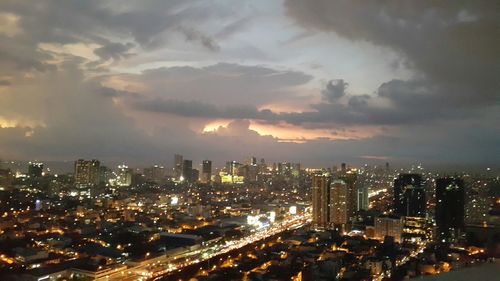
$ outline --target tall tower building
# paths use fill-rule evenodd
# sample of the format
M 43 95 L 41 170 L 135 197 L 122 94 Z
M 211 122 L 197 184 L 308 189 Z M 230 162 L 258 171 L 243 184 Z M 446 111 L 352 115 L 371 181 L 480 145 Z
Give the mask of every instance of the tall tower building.
M 99 169 L 100 171 L 100 162 L 94 159 L 90 160 L 79 159 L 75 161 L 74 170 L 74 175 L 75 185 L 79 188 L 85 188 L 98 185 L 99 184 L 100 174 Z
M 330 184 L 331 180 L 329 175 L 324 174 L 322 175 L 314 175 L 312 178 L 312 205 L 313 221 L 313 225 L 320 227 L 327 227 L 330 219 L 329 211 L 329 207 L 330 193 L 329 195 L 330 188 Z
M 329 209 L 329 222 L 334 225 L 343 225 L 347 224 L 348 220 L 348 209 L 347 202 L 348 188 L 346 183 L 342 180 L 334 180 L 331 184 L 330 188 Z
M 425 191 L 422 184 L 422 178 L 420 174 L 401 174 L 394 180 L 394 196 L 393 201 L 394 213 L 401 216 L 420 217 L 424 217 L 426 214 L 426 206 Z
M 345 182 L 346 186 L 346 202 L 347 218 L 348 220 L 355 215 L 355 214 L 357 210 L 358 200 L 357 177 L 357 173 L 353 170 L 349 170 L 344 173 L 341 174 L 339 178 Z
M 356 210 L 358 211 L 363 210 L 368 210 L 369 206 L 368 186 L 364 185 L 365 184 L 360 184 L 357 188 L 357 206 Z
M 182 175 L 183 163 L 183 156 L 178 154 L 175 154 L 174 157 L 174 178 L 177 180 L 179 180 Z
M 211 181 L 212 167 L 212 161 L 208 160 L 203 160 L 202 163 L 202 167 L 201 182 L 204 183 L 208 183 Z
M 183 180 L 189 182 L 193 182 L 192 176 L 193 178 L 192 165 L 192 160 L 183 160 L 181 177 L 182 177 Z
M 464 216 L 465 196 L 464 183 L 462 179 L 450 177 L 436 179 L 436 203 L 435 218 L 438 230 L 438 239 L 444 242 L 452 242 L 456 240 L 464 226 Z

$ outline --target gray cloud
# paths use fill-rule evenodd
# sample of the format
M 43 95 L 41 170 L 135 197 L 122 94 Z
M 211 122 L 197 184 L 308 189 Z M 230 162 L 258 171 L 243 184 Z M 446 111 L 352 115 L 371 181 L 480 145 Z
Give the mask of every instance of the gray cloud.
M 185 35 L 187 41 L 197 41 L 201 42 L 202 45 L 208 49 L 214 52 L 216 52 L 220 50 L 220 46 L 216 43 L 214 39 L 193 28 L 182 27 L 178 27 L 178 29 L 181 33 Z
M 445 96 L 449 104 L 485 105 L 493 101 L 498 102 L 500 85 L 498 79 L 500 72 L 500 59 L 497 48 L 500 44 L 500 3 L 495 1 L 445 1 L 438 4 L 428 1 L 399 1 L 375 2 L 314 0 L 310 1 L 287 0 L 285 4 L 288 15 L 307 28 L 335 33 L 348 39 L 368 41 L 374 44 L 388 47 L 400 53 L 408 60 L 408 65 L 424 77 L 420 81 L 426 81 L 429 87 L 441 88 L 435 95 Z
M 346 89 L 348 85 L 345 81 L 341 79 L 336 79 L 338 80 L 330 80 L 327 84 L 324 90 L 322 90 L 322 94 L 324 99 L 328 102 L 335 102 L 346 94 Z
M 160 95 L 156 98 L 143 97 L 132 101 L 132 106 L 138 110 L 172 114 L 185 117 L 236 119 L 254 119 L 269 123 L 274 123 L 281 121 L 310 128 L 322 128 L 351 125 L 420 125 L 449 120 L 462 120 L 475 116 L 480 116 L 483 111 L 475 108 L 457 108 L 449 106 L 448 101 L 437 94 L 438 89 L 432 88 L 424 81 L 411 81 L 393 80 L 382 84 L 374 95 L 357 95 L 345 94 L 344 90 L 347 83 L 340 79 L 327 84 L 325 89 L 321 91 L 325 101 L 309 105 L 313 110 L 298 112 L 274 112 L 270 110 L 258 110 L 256 105 L 244 102 L 246 98 L 239 96 L 231 103 L 220 103 L 216 105 L 208 101 L 204 102 L 192 100 L 193 96 L 179 96 L 175 98 L 168 98 L 169 94 Z M 224 80 L 214 80 L 207 81 L 200 79 L 203 83 L 193 83 L 189 91 L 193 93 L 201 92 L 216 81 L 220 88 L 226 88 L 220 83 L 228 83 Z M 339 101 L 340 97 L 347 97 L 347 103 Z M 198 71 L 190 68 L 189 72 L 199 73 Z M 497 112 L 494 107 L 487 111 Z M 250 98 L 257 98 L 262 101 L 257 95 Z M 173 86 L 174 90 L 180 86 Z M 169 88 L 173 87 L 169 83 Z
M 231 105 L 247 105 L 255 107 L 271 102 L 281 101 L 285 99 L 300 99 L 298 90 L 294 88 L 305 84 L 311 80 L 312 76 L 302 72 L 290 70 L 279 70 L 263 66 L 249 66 L 225 63 L 219 63 L 200 68 L 192 67 L 176 67 L 151 69 L 137 75 L 118 75 L 122 80 L 144 84 L 147 89 L 143 91 L 146 96 L 160 99 L 185 101 L 198 100 L 204 103 L 216 103 L 220 106 Z
M 129 53 L 129 50 L 134 47 L 134 44 L 129 42 L 124 44 L 114 42 L 116 43 L 110 43 L 102 47 L 95 49 L 94 52 L 97 55 L 103 60 L 106 61 L 110 59 L 117 61 L 127 57 L 131 55 L 131 53 Z
M 134 108 L 145 111 L 172 114 L 185 117 L 210 118 L 237 119 L 253 119 L 264 120 L 269 122 L 279 119 L 278 114 L 274 113 L 269 109 L 259 110 L 255 107 L 248 105 L 240 105 L 219 107 L 212 104 L 195 101 L 167 100 L 163 99 L 143 100 L 138 100 L 133 103 Z

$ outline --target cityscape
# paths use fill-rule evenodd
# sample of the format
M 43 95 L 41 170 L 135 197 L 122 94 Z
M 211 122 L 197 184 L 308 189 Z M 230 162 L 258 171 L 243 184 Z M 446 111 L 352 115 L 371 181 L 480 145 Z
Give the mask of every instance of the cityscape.
M 1 0 L 0 5 L 0 281 L 403 281 L 494 281 L 500 273 L 500 1 L 354 0 L 39 0 L 35 1 Z
M 122 164 L 110 169 L 96 160 L 76 159 L 73 173 L 55 174 L 41 162 L 5 163 L 1 166 L 26 167 L 25 171 L 8 168 L 1 169 L 1 276 L 7 280 L 331 280 L 400 280 L 404 278 L 438 274 L 492 262 L 500 253 L 500 177 L 489 170 L 475 174 L 464 173 L 449 175 L 432 172 L 419 165 L 406 170 L 392 168 L 389 163 L 371 166 L 352 167 L 346 163 L 322 169 L 305 168 L 299 163 L 281 162 L 268 164 L 264 158 L 248 157 L 245 161 L 233 160 L 217 169 L 210 160 L 202 160 L 199 169 L 181 155 L 175 154 L 169 166 L 155 165 L 137 170 Z

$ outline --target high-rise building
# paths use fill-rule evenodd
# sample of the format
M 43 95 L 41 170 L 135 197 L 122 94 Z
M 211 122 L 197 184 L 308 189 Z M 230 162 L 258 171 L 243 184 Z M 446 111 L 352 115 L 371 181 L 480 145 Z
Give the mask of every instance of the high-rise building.
M 488 182 L 483 179 L 467 178 L 465 182 L 465 191 L 467 200 L 465 204 L 465 223 L 469 225 L 482 225 L 487 223 L 492 203 L 492 199 L 489 194 Z
M 394 213 L 400 216 L 423 217 L 426 215 L 426 206 L 425 191 L 422 184 L 422 178 L 420 174 L 401 174 L 394 180 L 394 194 L 393 201 Z
M 100 177 L 100 162 L 94 159 L 90 160 L 78 159 L 74 165 L 74 177 L 75 185 L 79 188 L 85 188 L 98 185 Z
M 348 213 L 347 199 L 348 189 L 347 184 L 342 180 L 335 180 L 330 184 L 329 199 L 329 223 L 333 225 L 343 225 L 347 224 L 349 218 Z
M 199 170 L 193 168 L 191 171 L 191 176 L 190 178 L 191 182 L 195 182 L 199 180 L 200 174 Z
M 226 162 L 226 172 L 230 175 L 240 175 L 239 173 L 239 169 L 240 169 L 242 165 L 236 161 L 230 161 Z
M 292 172 L 291 172 L 294 177 L 299 177 L 301 173 L 301 167 L 300 163 L 293 163 L 292 166 Z
M 341 163 L 341 172 L 344 173 L 347 171 L 347 167 L 346 163 Z
M 161 181 L 165 176 L 165 170 L 163 166 L 157 165 L 155 165 L 144 169 L 144 175 L 147 180 L 149 180 L 157 182 Z
M 368 210 L 369 206 L 368 186 L 367 186 L 363 184 L 357 186 L 357 206 L 356 210 L 358 211 L 363 210 Z
M 451 242 L 456 240 L 464 226 L 464 212 L 465 198 L 464 183 L 462 179 L 450 177 L 436 179 L 436 203 L 435 218 L 438 232 L 437 233 L 438 238 L 443 242 Z
M 118 172 L 116 180 L 117 185 L 122 187 L 126 187 L 131 185 L 132 183 L 132 169 L 130 169 L 127 165 L 123 164 L 118 166 Z
M 0 168 L 0 189 L 10 189 L 14 180 L 14 176 L 10 169 L 4 169 Z
M 277 164 L 278 173 L 281 175 L 286 176 L 291 176 L 292 174 L 292 164 L 288 162 L 281 162 Z
M 41 177 L 43 173 L 43 168 L 44 164 L 40 162 L 29 162 L 28 169 L 28 176 L 31 178 Z
M 393 237 L 395 242 L 400 242 L 403 230 L 404 223 L 402 218 L 398 216 L 380 216 L 375 218 L 374 225 L 374 234 L 375 238 L 380 239 L 384 239 L 385 236 Z
M 109 182 L 113 177 L 113 170 L 105 166 L 101 165 L 99 168 L 99 183 L 106 184 L 110 183 Z
M 193 177 L 192 179 L 193 174 L 192 172 L 193 168 L 192 167 L 192 160 L 183 160 L 181 178 L 181 180 L 188 182 L 193 182 Z
M 181 175 L 182 177 L 183 161 L 183 156 L 178 154 L 175 154 L 174 157 L 174 176 L 175 180 L 180 180 Z
M 253 156 L 252 156 L 248 158 L 246 162 L 247 166 L 248 165 L 254 166 L 257 165 L 257 158 Z
M 202 164 L 201 183 L 208 183 L 211 181 L 212 169 L 212 161 L 208 160 L 204 160 L 203 159 Z
M 358 201 L 357 178 L 357 174 L 355 170 L 347 170 L 338 177 L 345 182 L 346 186 L 346 202 L 347 216 L 348 220 L 354 216 L 357 210 Z
M 331 180 L 329 174 L 325 174 L 319 175 L 320 174 L 312 176 L 312 205 L 313 221 L 313 225 L 324 228 L 329 226 L 330 214 L 329 216 L 330 184 Z

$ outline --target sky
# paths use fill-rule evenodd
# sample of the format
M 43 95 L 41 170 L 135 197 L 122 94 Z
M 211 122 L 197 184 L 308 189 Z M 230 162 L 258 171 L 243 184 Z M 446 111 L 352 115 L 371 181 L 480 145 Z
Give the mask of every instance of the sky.
M 211 159 L 217 163 L 244 159 L 251 155 L 271 161 L 291 161 L 310 166 L 327 166 L 337 163 L 424 163 L 430 165 L 500 166 L 500 1 L 403 1 L 257 0 L 224 1 L 182 0 L 86 0 L 44 0 L 32 1 L 4 0 L 0 3 L 0 159 L 66 161 L 78 158 L 96 158 L 109 163 L 125 162 L 135 166 L 156 163 L 172 164 L 174 152 L 196 161 Z

